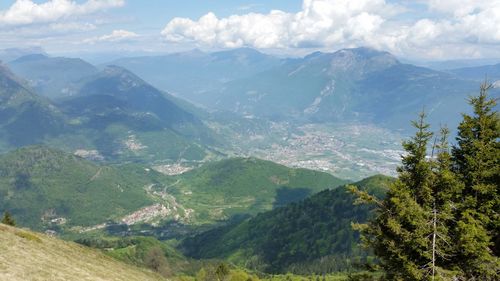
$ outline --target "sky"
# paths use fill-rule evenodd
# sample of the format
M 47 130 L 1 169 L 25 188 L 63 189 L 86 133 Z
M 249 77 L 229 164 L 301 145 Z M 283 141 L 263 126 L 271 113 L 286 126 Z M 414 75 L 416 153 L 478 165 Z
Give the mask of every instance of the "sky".
M 279 55 L 303 55 L 315 51 L 334 51 L 339 49 L 364 46 L 390 52 L 402 58 L 417 60 L 431 60 L 500 58 L 500 0 L 248 0 L 35 0 L 0 0 L 0 49 L 40 46 L 50 54 L 73 55 L 107 53 L 129 55 L 167 53 L 193 49 L 216 50 L 248 47 Z

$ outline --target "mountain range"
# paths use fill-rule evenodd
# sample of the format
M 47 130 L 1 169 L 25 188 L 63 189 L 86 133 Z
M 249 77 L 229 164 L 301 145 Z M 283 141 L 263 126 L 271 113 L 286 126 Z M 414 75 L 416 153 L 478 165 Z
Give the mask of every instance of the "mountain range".
M 441 122 L 453 127 L 457 124 L 461 113 L 467 110 L 466 100 L 468 96 L 477 92 L 479 88 L 479 84 L 472 75 L 458 75 L 457 71 L 439 71 L 402 63 L 390 53 L 366 48 L 342 49 L 333 53 L 317 52 L 301 58 L 278 59 L 245 49 L 240 49 L 207 55 L 198 51 L 183 53 L 162 57 L 142 57 L 121 59 L 113 62 L 141 74 L 143 78 L 164 89 L 168 89 L 178 96 L 210 109 L 227 110 L 246 116 L 256 116 L 276 120 L 291 120 L 303 122 L 350 122 L 371 123 L 393 129 L 406 131 L 409 127 L 409 120 L 414 119 L 418 112 L 424 109 L 429 113 L 429 119 L 432 123 Z M 230 75 L 219 70 L 221 57 L 233 62 L 228 68 L 236 74 Z M 191 88 L 184 88 L 173 83 L 163 84 L 158 81 L 169 81 L 178 77 L 181 85 L 189 84 Z
M 31 102 L 22 105 L 0 104 L 4 108 L 0 131 L 0 151 L 6 151 L 24 145 L 41 143 L 109 162 L 136 161 L 147 163 L 155 162 L 198 161 L 217 159 L 250 151 L 281 142 L 286 134 L 274 128 L 287 125 L 292 134 L 295 127 L 310 123 L 329 124 L 369 124 L 405 134 L 411 131 L 410 122 L 421 110 L 427 111 L 429 122 L 434 125 L 443 124 L 453 128 L 459 120 L 461 112 L 468 112 L 466 97 L 477 92 L 481 75 L 495 71 L 495 66 L 452 70 L 444 72 L 402 63 L 389 53 L 366 48 L 357 48 L 328 53 L 317 52 L 301 58 L 278 58 L 250 49 L 239 49 L 210 53 L 195 50 L 188 52 L 152 57 L 123 58 L 105 66 L 95 66 L 77 58 L 50 57 L 44 54 L 32 54 L 15 59 L 2 67 L 3 81 L 11 80 L 1 91 L 10 95 L 22 88 Z M 496 97 L 500 91 L 493 89 L 491 94 Z M 262 142 L 247 142 L 260 137 Z M 204 109 L 192 104 L 202 104 Z M 239 145 L 248 145 L 243 150 Z
M 37 92 L 52 99 L 61 100 L 74 112 L 75 106 L 71 102 L 85 105 L 94 103 L 115 105 L 117 96 L 126 95 L 121 91 L 135 92 L 137 96 L 148 95 L 162 97 L 179 105 L 179 100 L 165 92 L 211 110 L 230 111 L 243 116 L 253 116 L 278 121 L 289 121 L 305 123 L 348 122 L 369 123 L 395 130 L 408 131 L 410 121 L 422 110 L 427 110 L 430 123 L 441 123 L 455 128 L 461 113 L 467 111 L 467 97 L 477 92 L 481 77 L 489 74 L 492 80 L 497 81 L 497 66 L 480 67 L 442 71 L 402 63 L 390 53 L 367 48 L 344 49 L 333 53 L 316 52 L 302 58 L 278 58 L 250 49 L 244 49 L 207 53 L 198 50 L 161 56 L 125 58 L 113 61 L 105 66 L 96 67 L 79 59 L 51 57 L 41 54 L 28 55 L 10 62 L 8 66 Z M 140 114 L 142 119 L 149 119 L 148 113 L 153 112 L 158 118 L 159 110 L 165 107 L 170 120 L 187 117 L 163 101 L 159 103 L 151 96 L 147 107 L 142 100 L 139 108 L 135 108 L 134 122 Z M 201 130 L 200 122 L 193 126 L 192 132 Z M 141 126 L 157 126 L 154 122 L 146 124 L 139 122 Z M 117 95 L 110 99 L 110 90 Z M 195 108 L 189 105 L 183 110 Z M 192 117 L 186 124 L 194 122 Z M 128 100 L 132 104 L 138 100 Z M 67 100 L 77 97 L 73 102 Z M 156 90 L 155 86 L 164 91 Z M 496 89 L 493 94 L 498 95 Z
M 434 124 L 438 120 L 453 127 L 457 122 L 461 112 L 467 110 L 466 97 L 478 90 L 478 83 L 459 78 L 447 73 L 400 63 L 395 57 L 388 53 L 364 48 L 342 50 L 334 53 L 315 53 L 301 59 L 289 60 L 282 65 L 250 77 L 229 82 L 221 89 L 205 96 L 209 106 L 228 109 L 247 115 L 263 116 L 279 120 L 295 119 L 311 122 L 350 122 L 371 123 L 392 129 L 400 130 L 409 128 L 409 120 L 414 119 L 418 112 L 425 108 L 429 114 L 429 121 Z

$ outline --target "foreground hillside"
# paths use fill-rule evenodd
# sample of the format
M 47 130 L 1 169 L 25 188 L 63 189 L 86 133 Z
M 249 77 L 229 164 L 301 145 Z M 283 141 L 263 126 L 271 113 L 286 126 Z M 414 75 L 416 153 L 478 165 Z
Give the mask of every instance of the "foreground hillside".
M 138 281 L 163 280 L 160 276 L 148 271 L 124 264 L 104 255 L 98 251 L 87 248 L 71 242 L 66 242 L 37 233 L 31 232 L 0 224 L 0 279 L 12 281 L 30 280 L 34 281 L 43 280 L 77 280 L 108 281 L 117 280 Z

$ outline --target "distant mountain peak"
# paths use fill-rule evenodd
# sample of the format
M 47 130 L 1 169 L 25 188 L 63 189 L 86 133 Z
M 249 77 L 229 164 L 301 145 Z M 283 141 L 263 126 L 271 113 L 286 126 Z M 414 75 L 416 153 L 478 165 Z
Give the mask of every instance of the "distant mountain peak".
M 64 57 L 54 57 L 44 54 L 29 54 L 8 62 L 9 66 L 14 67 L 14 71 L 17 72 L 16 68 L 20 68 L 24 74 L 29 71 L 23 69 L 23 67 L 29 69 L 34 72 L 40 71 L 40 69 L 49 71 L 55 69 L 53 68 L 66 70 L 73 71 L 78 68 L 84 68 L 88 72 L 93 72 L 98 71 L 96 67 L 88 62 L 80 58 Z M 42 74 L 45 75 L 46 73 Z
M 155 95 L 161 95 L 159 92 L 135 74 L 125 68 L 114 65 L 108 65 L 99 72 L 86 78 L 79 91 L 83 95 L 100 95 L 104 93 L 116 95 L 122 95 L 125 93 L 131 93 L 133 92 L 142 91 L 141 88 L 146 87 L 148 93 L 155 93 Z
M 80 58 L 62 57 L 52 57 L 45 54 L 28 54 L 10 62 L 8 63 L 11 65 L 41 61 L 47 61 L 51 62 L 55 64 L 72 63 L 76 63 L 84 65 L 89 68 L 93 68 L 95 67 L 91 64 Z
M 307 61 L 330 61 L 330 70 L 334 72 L 341 71 L 346 72 L 350 72 L 354 71 L 355 74 L 361 74 L 380 70 L 400 64 L 397 58 L 388 52 L 375 50 L 375 49 L 364 47 L 357 48 L 342 49 L 332 53 L 328 53 L 316 52 L 309 55 L 304 58 Z
M 327 52 L 317 51 L 305 56 L 304 58 L 305 60 L 326 59 L 340 59 L 347 60 L 347 59 L 359 61 L 370 60 L 377 58 L 383 58 L 387 61 L 391 61 L 393 63 L 399 63 L 398 59 L 390 53 L 385 51 L 380 51 L 372 48 L 364 47 L 358 47 L 356 48 L 347 48 L 338 50 L 334 52 Z
M 242 47 L 240 48 L 236 48 L 224 50 L 219 51 L 213 53 L 249 53 L 258 54 L 262 54 L 261 52 L 253 48 L 247 47 Z

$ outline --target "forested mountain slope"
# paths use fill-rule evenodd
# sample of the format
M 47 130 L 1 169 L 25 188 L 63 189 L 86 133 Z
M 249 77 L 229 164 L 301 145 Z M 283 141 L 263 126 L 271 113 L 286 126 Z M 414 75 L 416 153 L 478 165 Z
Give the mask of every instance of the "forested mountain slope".
M 351 227 L 351 222 L 365 222 L 370 216 L 370 207 L 354 205 L 355 196 L 350 193 L 345 185 L 337 188 L 323 191 L 304 200 L 267 212 L 263 213 L 239 223 L 217 228 L 184 240 L 181 247 L 187 255 L 197 258 L 222 258 L 250 268 L 254 268 L 270 272 L 285 272 L 294 271 L 303 273 L 313 271 L 317 273 L 342 270 L 352 266 L 353 261 L 357 258 L 364 257 L 368 254 L 358 247 L 359 237 Z M 384 196 L 387 186 L 394 179 L 383 176 L 374 176 L 353 184 L 380 197 Z

